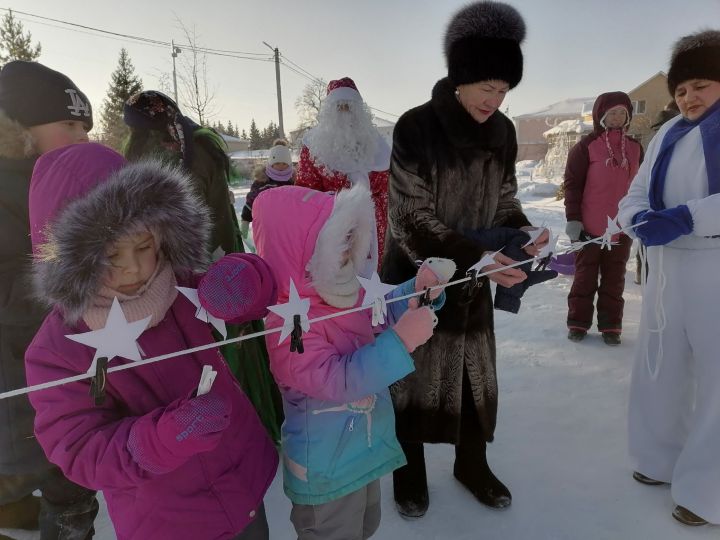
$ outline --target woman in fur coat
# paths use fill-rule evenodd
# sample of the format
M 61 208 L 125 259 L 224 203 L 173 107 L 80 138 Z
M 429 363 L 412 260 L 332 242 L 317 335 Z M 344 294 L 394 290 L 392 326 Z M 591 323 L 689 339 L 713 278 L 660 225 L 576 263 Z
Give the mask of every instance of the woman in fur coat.
M 457 279 L 492 247 L 474 243 L 462 231 L 497 227 L 524 228 L 531 227 L 516 197 L 515 159 L 518 147 L 512 122 L 498 110 L 508 90 L 518 85 L 522 75 L 522 56 L 520 45 L 525 33 L 524 21 L 514 8 L 497 2 L 478 2 L 458 11 L 448 27 L 444 45 L 450 74 L 435 85 L 430 101 L 403 114 L 395 128 L 389 188 L 389 225 L 383 268 L 384 282 L 400 282 L 412 276 L 416 270 L 415 261 L 431 255 L 453 259 L 458 267 Z M 402 516 L 421 517 L 429 505 L 423 449 L 423 442 L 455 444 L 455 477 L 483 503 L 498 509 L 510 505 L 511 493 L 492 473 L 485 458 L 486 443 L 493 441 L 497 408 L 493 306 L 489 284 L 483 284 L 474 298 L 467 299 L 459 286 L 448 289 L 446 311 L 431 342 L 414 353 L 416 371 L 392 386 L 398 434 L 409 464 L 394 473 L 395 502 Z M 508 287 L 525 280 L 524 271 L 512 269 L 494 274 L 491 280 Z M 506 265 L 513 260 L 498 254 L 495 262 Z M 536 254 L 534 245 L 526 251 Z

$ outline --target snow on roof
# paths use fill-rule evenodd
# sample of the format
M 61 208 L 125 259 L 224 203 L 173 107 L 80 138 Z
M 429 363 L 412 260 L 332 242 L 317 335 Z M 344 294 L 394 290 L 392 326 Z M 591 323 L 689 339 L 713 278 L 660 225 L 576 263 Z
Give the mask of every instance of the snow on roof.
M 246 139 L 243 139 L 228 135 L 224 133 L 220 133 L 221 138 L 226 142 L 250 142 Z
M 572 119 L 563 121 L 559 123 L 554 127 L 542 133 L 545 138 L 547 138 L 552 135 L 564 133 L 575 133 L 580 134 L 592 131 L 593 127 L 592 121 L 585 121 L 579 118 L 577 119 Z
M 520 115 L 513 118 L 517 119 L 535 117 L 556 116 L 563 115 L 580 115 L 584 104 L 589 101 L 593 102 L 596 97 L 583 97 L 581 98 L 572 98 L 554 103 L 534 112 Z

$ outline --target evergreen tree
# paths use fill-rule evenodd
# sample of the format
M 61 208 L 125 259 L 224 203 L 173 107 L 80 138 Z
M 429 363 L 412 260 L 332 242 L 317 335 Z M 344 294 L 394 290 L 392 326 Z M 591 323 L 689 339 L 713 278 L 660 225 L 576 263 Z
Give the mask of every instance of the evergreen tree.
M 235 136 L 235 131 L 232 122 L 229 120 L 228 120 L 226 129 L 227 129 L 226 133 L 230 136 Z
M 248 138 L 247 132 L 243 128 L 241 135 L 240 133 L 240 138 L 244 140 L 247 140 Z
M 37 59 L 41 53 L 41 44 L 39 43 L 33 47 L 31 43 L 31 32 L 24 33 L 23 24 L 14 17 L 12 10 L 8 10 L 0 22 L 0 64 L 3 65 L 12 60 L 21 60 L 32 61 Z
M 119 150 L 129 131 L 123 120 L 123 106 L 129 97 L 142 90 L 142 83 L 134 72 L 134 68 L 126 49 L 121 48 L 118 65 L 111 77 L 111 82 L 105 99 L 103 103 L 101 114 L 101 122 L 105 143 L 112 148 Z
M 220 133 L 224 134 L 228 134 L 227 131 L 226 127 L 223 125 L 221 121 L 218 121 L 216 126 L 215 129 Z
M 256 150 L 262 148 L 262 137 L 254 119 L 254 117 L 251 122 L 249 134 L 250 144 L 250 150 Z

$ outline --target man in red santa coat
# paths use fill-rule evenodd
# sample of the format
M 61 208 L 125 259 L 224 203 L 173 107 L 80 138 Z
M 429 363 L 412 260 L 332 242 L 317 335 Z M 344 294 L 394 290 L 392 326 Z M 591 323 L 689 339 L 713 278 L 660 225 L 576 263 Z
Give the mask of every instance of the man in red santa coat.
M 370 188 L 375 206 L 377 233 L 377 251 L 372 253 L 368 268 L 371 273 L 382 254 L 387 223 L 387 189 L 391 149 L 372 123 L 372 117 L 369 107 L 364 102 L 353 80 L 346 77 L 328 83 L 327 96 L 320 107 L 317 126 L 307 132 L 303 139 L 303 144 L 297 169 L 296 184 L 325 192 L 332 191 L 337 192 L 356 183 L 366 183 Z

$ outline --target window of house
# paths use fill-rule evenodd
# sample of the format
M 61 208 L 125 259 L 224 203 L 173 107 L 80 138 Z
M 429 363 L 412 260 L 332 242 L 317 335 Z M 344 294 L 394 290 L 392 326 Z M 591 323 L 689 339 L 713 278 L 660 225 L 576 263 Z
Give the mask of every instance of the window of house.
M 644 100 L 634 100 L 632 101 L 633 109 L 633 114 L 636 115 L 641 115 L 645 114 L 646 108 L 646 101 Z

